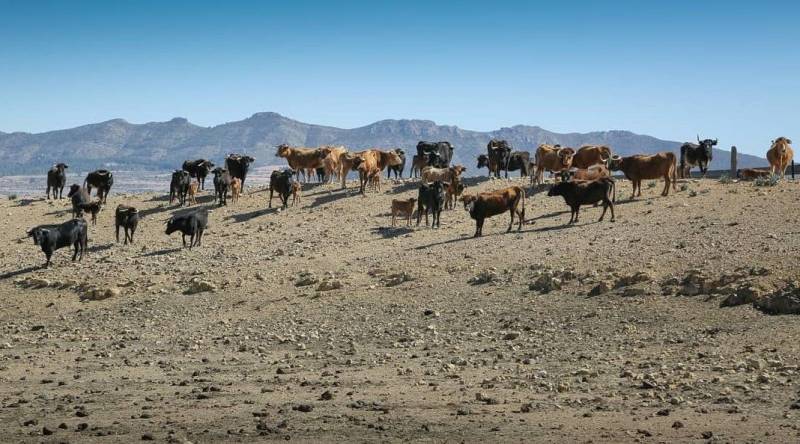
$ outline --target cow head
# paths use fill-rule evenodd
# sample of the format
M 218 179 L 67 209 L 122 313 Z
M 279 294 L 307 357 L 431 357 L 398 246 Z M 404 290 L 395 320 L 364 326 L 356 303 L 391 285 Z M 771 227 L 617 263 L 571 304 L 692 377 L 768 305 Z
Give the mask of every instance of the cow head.
M 782 136 L 772 141 L 771 149 L 778 149 L 781 154 L 785 153 L 787 149 L 792 142 L 791 140 Z
M 471 212 L 474 207 L 477 197 L 478 196 L 469 194 L 465 194 L 459 199 L 463 202 L 464 208 L 466 211 Z
M 697 138 L 699 146 L 703 149 L 703 153 L 704 153 L 708 160 L 711 160 L 713 155 L 713 146 L 717 145 L 718 141 L 717 139 L 708 139 L 700 140 L 698 133 Z
M 27 236 L 32 238 L 35 245 L 42 245 L 48 234 L 49 230 L 45 228 L 41 228 L 37 227 L 27 232 Z
M 54 165 L 54 168 L 62 172 L 69 167 L 68 166 L 68 165 L 64 163 L 58 163 Z
M 175 219 L 176 218 L 172 217 L 166 221 L 166 227 L 165 234 L 169 235 L 178 230 L 179 228 L 178 224 L 175 223 Z
M 563 195 L 564 190 L 568 186 L 568 182 L 562 181 L 551 186 L 548 192 L 548 196 L 550 197 Z
M 215 176 L 215 178 L 219 177 L 227 171 L 225 168 L 217 167 L 210 172 Z
M 467 170 L 467 168 L 462 165 L 458 165 L 450 167 L 453 177 L 457 178 Z
M 400 156 L 396 151 L 389 151 L 387 152 L 382 152 L 382 156 L 384 156 L 386 161 L 386 166 L 397 166 L 402 164 L 403 160 Z
M 478 164 L 477 162 L 477 167 L 478 169 L 489 166 L 489 160 L 487 155 L 486 154 L 482 154 L 477 157 Z
M 441 158 L 440 154 L 437 152 L 428 152 L 427 155 L 426 164 L 430 166 L 434 166 L 434 167 L 440 164 Z
M 567 168 L 571 167 L 573 157 L 575 153 L 574 149 L 570 148 L 562 148 L 558 150 L 558 156 L 560 160 L 562 167 Z
M 198 166 L 203 169 L 207 172 L 211 171 L 214 167 L 216 165 L 212 162 L 207 160 L 203 160 Z
M 80 185 L 76 184 L 72 184 L 70 187 L 70 190 L 68 194 L 68 197 L 71 197 L 76 194 L 80 192 L 81 188 Z
M 405 154 L 405 152 L 404 150 L 400 148 L 397 148 L 393 150 L 402 158 L 404 158 Z
M 622 159 L 620 156 L 616 155 L 608 159 L 608 168 L 613 171 L 617 171 L 621 169 L 622 165 Z
M 561 181 L 561 182 L 565 182 L 570 181 L 573 176 L 574 176 L 575 172 L 570 170 L 563 170 L 559 173 L 559 177 Z

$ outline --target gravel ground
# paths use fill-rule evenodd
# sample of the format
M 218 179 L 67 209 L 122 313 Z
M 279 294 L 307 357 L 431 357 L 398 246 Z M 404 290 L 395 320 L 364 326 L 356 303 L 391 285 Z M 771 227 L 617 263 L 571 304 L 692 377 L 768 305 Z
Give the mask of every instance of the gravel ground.
M 488 220 L 482 238 L 473 239 L 474 223 L 462 208 L 443 212 L 441 229 L 389 227 L 391 199 L 415 196 L 417 182 L 399 180 L 363 197 L 327 186 L 307 185 L 300 206 L 281 211 L 266 208 L 267 193 L 254 189 L 237 203 L 213 211 L 202 248 L 180 249 L 180 237 L 164 235 L 164 221 L 177 209 L 158 194 L 112 194 L 96 225 L 89 228 L 90 251 L 81 263 L 71 263 L 67 249 L 56 252 L 52 269 L 40 269 L 45 257 L 24 235 L 34 225 L 68 220 L 69 203 L 30 199 L 0 202 L 6 226 L 0 233 L 0 293 L 0 427 L 6 442 L 255 442 L 263 441 L 582 442 L 797 442 L 800 438 L 800 324 L 796 315 L 771 315 L 767 301 L 792 301 L 800 234 L 800 184 L 788 180 L 769 188 L 694 179 L 680 184 L 682 191 L 661 198 L 661 184 L 643 189 L 644 197 L 629 201 L 630 183 L 620 180 L 616 222 L 596 222 L 602 208 L 584 208 L 578 225 L 566 226 L 570 213 L 560 198 L 546 198 L 546 187 L 527 197 L 524 230 L 506 234 L 507 215 Z M 133 246 L 113 242 L 113 208 L 120 203 L 136 206 L 144 216 Z M 525 181 L 471 179 L 466 192 L 490 190 Z M 200 204 L 211 205 L 207 193 Z

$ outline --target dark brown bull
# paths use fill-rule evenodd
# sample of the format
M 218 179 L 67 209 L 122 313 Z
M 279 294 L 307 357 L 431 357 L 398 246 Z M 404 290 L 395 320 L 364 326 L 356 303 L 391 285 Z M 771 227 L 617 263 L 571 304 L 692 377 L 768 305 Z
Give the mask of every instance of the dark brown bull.
M 616 171 L 622 171 L 627 179 L 631 180 L 633 184 L 633 192 L 631 199 L 637 196 L 637 188 L 638 190 L 638 196 L 641 196 L 641 180 L 665 178 L 665 186 L 662 192 L 662 196 L 667 196 L 669 192 L 670 183 L 674 191 L 677 191 L 676 180 L 677 182 L 677 165 L 675 153 L 669 152 L 661 152 L 653 155 L 637 155 L 625 157 L 614 156 L 610 162 L 610 169 Z
M 611 222 L 615 221 L 614 205 L 612 201 L 612 193 L 615 186 L 614 179 L 609 177 L 588 181 L 578 181 L 560 182 L 553 185 L 548 192 L 548 196 L 562 196 L 567 204 L 571 209 L 571 217 L 569 223 L 577 223 L 580 207 L 581 205 L 594 204 L 602 201 L 603 205 L 603 211 L 599 220 L 602 221 L 608 208 L 611 207 Z
M 475 195 L 464 195 L 462 199 L 465 209 L 476 222 L 476 229 L 474 237 L 478 237 L 482 236 L 482 229 L 486 218 L 502 214 L 506 212 L 510 212 L 510 220 L 507 232 L 511 231 L 514 221 L 514 213 L 518 215 L 519 222 L 517 231 L 521 230 L 525 214 L 525 192 L 520 186 L 514 186 L 503 189 L 490 192 L 486 192 Z

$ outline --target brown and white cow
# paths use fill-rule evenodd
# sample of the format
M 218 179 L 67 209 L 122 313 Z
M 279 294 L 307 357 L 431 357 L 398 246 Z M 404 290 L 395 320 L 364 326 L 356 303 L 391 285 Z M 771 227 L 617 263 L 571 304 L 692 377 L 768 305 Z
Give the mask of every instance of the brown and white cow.
M 542 144 L 537 149 L 535 156 L 536 169 L 535 173 L 531 178 L 532 183 L 540 184 L 544 181 L 543 177 L 544 171 L 558 172 L 571 169 L 572 164 L 572 160 L 576 150 L 567 147 L 563 148 L 559 145 L 552 145 Z

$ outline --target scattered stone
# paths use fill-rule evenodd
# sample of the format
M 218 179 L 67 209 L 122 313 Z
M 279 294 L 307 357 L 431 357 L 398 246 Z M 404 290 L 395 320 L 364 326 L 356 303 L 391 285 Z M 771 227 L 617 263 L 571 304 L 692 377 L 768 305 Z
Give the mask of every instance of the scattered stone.
M 141 440 L 144 441 L 153 441 L 155 440 L 154 436 L 150 433 L 145 433 L 141 436 Z
M 760 298 L 754 302 L 754 306 L 758 309 L 768 314 L 800 314 L 800 282 L 792 282 L 787 287 L 780 289 L 765 297 Z
M 311 272 L 307 271 L 300 271 L 295 277 L 294 286 L 299 287 L 308 286 L 316 284 L 319 282 L 319 278 Z
M 292 410 L 301 412 L 306 413 L 313 411 L 313 406 L 309 404 L 299 404 L 292 407 Z
M 319 398 L 321 400 L 326 401 L 334 399 L 334 394 L 327 390 L 321 394 Z
M 507 332 L 503 335 L 503 339 L 506 340 L 514 340 L 520 337 L 520 332 L 516 331 L 510 331 L 512 332 Z
M 712 431 L 705 431 L 701 433 L 701 437 L 704 439 L 711 439 L 714 435 Z
M 680 429 L 685 427 L 685 425 L 680 421 L 674 421 L 671 427 L 674 429 Z
M 343 288 L 343 285 L 341 281 L 336 279 L 326 279 L 321 282 L 317 288 L 317 291 L 328 291 L 335 290 Z
M 708 282 L 708 277 L 702 272 L 698 270 L 690 270 L 683 279 L 679 290 L 679 294 L 689 296 L 697 295 L 705 292 L 706 283 Z
M 730 295 L 720 303 L 720 307 L 729 307 L 747 304 L 751 304 L 761 299 L 763 292 L 761 288 L 753 284 L 743 284 L 734 290 L 733 294 Z
M 189 283 L 189 287 L 183 293 L 189 295 L 205 292 L 213 292 L 217 290 L 217 286 L 211 282 L 205 281 L 195 277 L 191 279 Z
M 557 290 L 561 289 L 562 283 L 562 279 L 555 277 L 550 273 L 547 272 L 542 274 L 533 282 L 529 284 L 529 290 L 538 292 L 544 294 Z
M 662 409 L 656 412 L 657 417 L 658 416 L 669 416 L 671 412 L 670 413 L 670 409 Z
M 611 290 L 611 285 L 605 281 L 601 281 L 596 285 L 588 292 L 588 296 L 595 296 L 606 293 Z
M 652 282 L 653 278 L 645 272 L 640 271 L 632 275 L 622 277 L 617 280 L 614 285 L 614 288 L 620 288 L 632 285 L 643 283 L 647 283 Z
M 498 276 L 497 272 L 493 269 L 489 269 L 481 272 L 469 279 L 468 283 L 472 285 L 479 285 L 489 283 L 497 280 L 499 276 Z
M 382 284 L 387 287 L 392 287 L 400 285 L 403 283 L 414 280 L 412 276 L 405 272 L 399 272 L 401 273 L 396 273 L 386 276 L 381 279 Z
M 54 431 L 45 426 L 42 430 L 42 434 L 46 436 L 52 435 L 54 432 Z
M 121 294 L 121 290 L 116 287 L 101 288 L 95 287 L 90 287 L 85 291 L 81 297 L 82 300 L 91 300 L 95 301 L 102 300 L 114 297 L 119 297 Z

